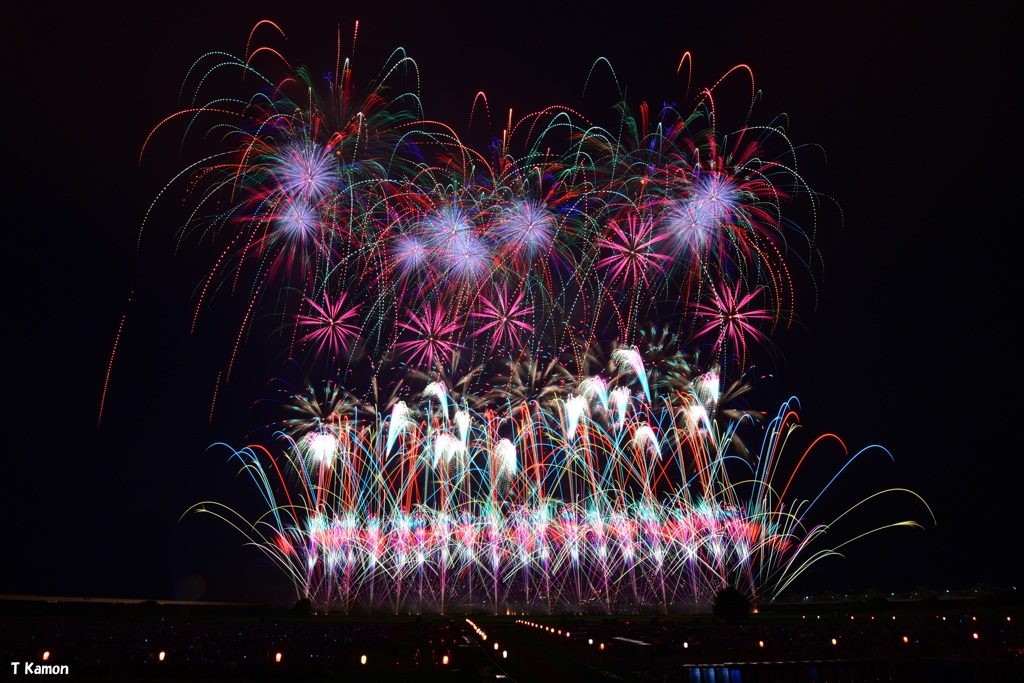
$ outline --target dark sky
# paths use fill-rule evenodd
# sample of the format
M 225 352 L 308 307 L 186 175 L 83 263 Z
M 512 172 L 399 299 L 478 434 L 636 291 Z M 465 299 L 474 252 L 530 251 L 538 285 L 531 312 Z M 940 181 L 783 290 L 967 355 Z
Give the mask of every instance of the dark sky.
M 939 13 L 933 3 L 747 3 L 617 4 L 612 12 L 557 3 L 502 4 L 502 11 L 394 3 L 251 3 L 229 10 L 190 1 L 116 11 L 22 3 L 7 23 L 4 111 L 7 248 L 8 443 L 0 488 L 9 512 L 0 592 L 166 598 L 287 599 L 287 582 L 230 529 L 208 518 L 182 515 L 191 504 L 210 499 L 258 510 L 256 495 L 212 442 L 240 444 L 254 424 L 248 408 L 265 390 L 275 358 L 253 361 L 218 401 L 224 409 L 208 424 L 209 400 L 231 338 L 205 330 L 189 335 L 195 289 L 214 251 L 176 243 L 172 204 L 161 204 L 136 247 L 146 209 L 166 182 L 185 165 L 170 137 L 140 165 L 138 155 L 149 130 L 178 107 L 178 89 L 191 62 L 210 49 L 240 55 L 254 23 L 272 18 L 288 33 L 284 56 L 321 72 L 333 68 L 336 26 L 347 38 L 358 19 L 357 75 L 371 76 L 397 46 L 418 61 L 426 114 L 464 128 L 474 93 L 485 90 L 495 111 L 522 113 L 559 102 L 608 118 L 615 97 L 580 96 L 589 68 L 597 57 L 608 57 L 631 103 L 684 100 L 685 82 L 673 73 L 684 50 L 693 53 L 695 88 L 711 85 L 734 64 L 749 64 L 762 94 L 754 119 L 764 123 L 785 112 L 794 141 L 821 145 L 804 170 L 811 187 L 835 200 L 818 215 L 818 245 L 824 264 L 817 293 L 801 291 L 800 325 L 774 337 L 782 356 L 761 405 L 796 394 L 807 433 L 839 433 L 854 450 L 878 442 L 893 452 L 895 464 L 878 461 L 850 481 L 857 494 L 891 485 L 914 489 L 930 503 L 939 521 L 920 532 L 899 530 L 852 547 L 846 560 L 826 563 L 807 583 L 842 590 L 1020 584 L 1021 571 L 1013 557 L 1019 533 L 1018 338 L 1012 310 L 1017 270 L 1016 102 L 1020 64 L 1010 33 L 1022 20 L 1012 2 Z M 127 314 L 100 427 L 96 419 L 108 361 L 121 318 Z

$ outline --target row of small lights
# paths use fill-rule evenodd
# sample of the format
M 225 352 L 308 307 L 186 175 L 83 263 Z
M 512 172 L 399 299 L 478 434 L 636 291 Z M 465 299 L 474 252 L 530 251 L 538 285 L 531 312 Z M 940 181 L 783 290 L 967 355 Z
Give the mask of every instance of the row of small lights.
M 538 624 L 537 623 L 524 620 L 516 620 L 516 623 L 540 629 L 553 635 L 562 635 L 562 630 Z M 976 632 L 972 632 L 972 640 L 979 640 L 979 634 Z M 838 639 L 832 638 L 830 643 L 834 646 L 838 646 Z M 909 636 L 902 636 L 902 643 L 909 643 Z M 759 640 L 758 643 L 759 648 L 764 648 L 765 644 L 764 640 Z M 588 638 L 588 645 L 594 645 L 594 639 Z M 688 642 L 682 642 L 683 649 L 688 649 Z M 605 645 L 602 641 L 599 645 L 599 649 L 605 649 Z M 565 636 L 570 638 L 570 632 L 566 630 Z M 976 621 L 976 617 L 972 617 L 972 620 Z M 1008 616 L 1007 621 L 1012 620 Z M 945 616 L 941 618 L 945 621 Z M 497 649 L 497 644 L 494 648 Z
M 979 640 L 980 638 L 978 632 L 972 632 L 971 636 L 973 640 Z M 935 615 L 935 619 L 944 621 L 948 621 L 946 616 Z M 902 643 L 909 643 L 909 636 L 902 636 Z M 971 616 L 971 622 L 977 622 L 977 616 Z M 837 645 L 837 641 L 834 637 L 831 641 L 832 645 Z M 1013 619 L 1008 615 L 1005 620 L 1010 623 Z M 851 615 L 850 618 L 851 621 L 855 620 L 855 616 Z M 760 647 L 763 647 L 763 641 L 759 641 Z M 892 615 L 892 620 L 896 620 L 896 616 Z M 875 616 L 871 616 L 870 620 L 875 620 Z M 806 619 L 806 614 L 802 618 Z M 961 618 L 960 623 L 964 622 Z M 820 615 L 816 618 L 820 619 Z
M 487 641 L 487 634 L 471 620 L 467 618 L 466 622 L 473 628 L 477 635 L 481 637 L 482 641 Z M 498 642 L 493 642 L 493 648 L 496 653 L 500 646 Z M 507 650 L 502 650 L 501 653 L 503 659 L 507 659 L 508 655 Z M 444 659 L 447 660 L 447 655 Z
M 516 623 L 544 630 L 553 635 L 561 636 L 563 633 L 561 629 L 557 629 L 524 620 L 516 620 Z M 467 622 L 481 638 L 483 642 L 487 640 L 487 634 L 468 618 Z M 162 663 L 166 658 L 166 651 L 159 651 L 157 658 Z M 282 660 L 282 652 L 275 652 L 274 661 L 279 664 Z M 48 661 L 50 657 L 50 651 L 44 651 L 41 657 L 42 661 Z M 360 664 L 365 665 L 367 661 L 366 653 L 360 656 Z M 449 662 L 449 655 L 443 655 L 442 664 L 446 666 Z M 978 632 L 972 632 L 972 640 L 980 640 Z M 909 636 L 902 636 L 902 643 L 909 643 Z M 834 646 L 838 645 L 837 638 L 832 638 L 830 643 Z M 758 644 L 760 648 L 764 648 L 764 641 L 759 639 Z M 495 651 L 499 650 L 499 645 L 496 641 L 493 645 Z M 598 646 L 601 650 L 605 649 L 605 645 L 602 641 Z M 570 631 L 564 631 L 565 638 L 570 638 Z M 588 645 L 594 645 L 593 638 L 588 638 Z M 936 618 L 946 622 L 946 617 L 940 617 L 936 614 Z M 683 648 L 688 650 L 688 642 L 683 642 Z M 502 657 L 507 659 L 507 651 L 503 650 Z M 977 616 L 972 616 L 971 620 L 977 622 Z M 1011 617 L 1007 616 L 1006 621 L 1011 621 Z M 849 618 L 854 621 L 854 615 Z M 872 615 L 871 620 L 876 619 Z M 891 619 L 896 620 L 895 615 Z
M 157 657 L 158 661 L 163 662 L 167 658 L 167 652 L 162 650 L 158 652 Z M 281 663 L 283 654 L 279 651 L 274 654 L 274 661 L 277 663 Z M 48 661 L 51 655 L 50 651 L 44 651 L 41 656 L 42 661 Z M 360 658 L 360 663 L 364 665 L 367 663 L 367 656 L 363 653 Z M 447 654 L 444 658 L 444 664 L 448 663 Z
M 978 616 L 971 616 L 971 622 L 978 622 Z M 936 613 L 935 618 L 939 618 L 944 622 L 946 621 L 946 617 L 937 615 Z M 850 613 L 850 621 L 853 622 L 857 617 Z M 1013 621 L 1012 617 L 1008 616 L 1006 621 L 1010 622 Z M 802 614 L 799 618 L 807 618 L 807 614 Z M 820 620 L 822 614 L 818 614 L 814 616 Z M 874 615 L 871 613 L 871 621 L 874 622 Z M 896 622 L 896 615 L 893 613 L 893 621 Z M 961 620 L 961 624 L 963 624 L 965 620 Z M 917 619 L 912 621 L 918 621 Z
M 559 636 L 563 635 L 563 630 L 550 627 L 524 620 L 516 620 L 516 623 L 540 629 L 544 629 L 544 631 L 553 635 Z M 567 639 L 571 636 L 571 632 L 567 630 L 564 634 Z M 605 645 L 603 642 L 599 644 L 599 649 L 605 649 Z M 593 646 L 594 642 L 593 639 L 588 639 L 588 644 Z

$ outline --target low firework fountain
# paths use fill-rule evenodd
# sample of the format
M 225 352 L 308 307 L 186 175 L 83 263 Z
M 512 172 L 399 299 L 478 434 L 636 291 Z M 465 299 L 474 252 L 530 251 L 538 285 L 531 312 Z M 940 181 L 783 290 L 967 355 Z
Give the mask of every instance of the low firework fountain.
M 415 410 L 399 401 L 385 417 L 336 414 L 296 436 L 282 433 L 277 448 L 249 447 L 233 453 L 264 494 L 269 512 L 251 526 L 225 507 L 207 501 L 196 508 L 229 519 L 291 576 L 298 592 L 326 608 L 411 612 L 460 610 L 635 612 L 640 610 L 691 611 L 705 608 L 722 585 L 737 586 L 760 601 L 772 600 L 817 561 L 839 552 L 844 543 L 823 545 L 830 523 L 809 524 L 819 499 L 838 483 L 833 478 L 812 501 L 789 499 L 789 485 L 808 451 L 793 463 L 782 447 L 797 426 L 790 402 L 767 424 L 760 455 L 753 461 L 732 454 L 736 423 L 722 425 L 711 417 L 715 410 L 698 397 L 709 378 L 698 378 L 692 391 L 657 398 L 654 404 L 629 394 L 622 409 L 585 393 L 554 400 L 546 410 L 527 404 L 502 412 L 434 404 L 443 390 L 434 386 Z M 842 459 L 840 472 L 859 458 L 890 457 L 877 446 Z M 874 493 L 851 506 L 839 518 L 885 494 L 916 495 L 901 488 Z

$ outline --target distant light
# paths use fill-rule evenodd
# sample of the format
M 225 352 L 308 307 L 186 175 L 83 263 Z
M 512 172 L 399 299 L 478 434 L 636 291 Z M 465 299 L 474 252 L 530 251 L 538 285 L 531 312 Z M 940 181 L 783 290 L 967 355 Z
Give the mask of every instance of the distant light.
M 163 660 L 164 662 L 166 654 L 164 651 L 160 651 L 158 655 L 158 660 L 162 662 Z
M 765 641 L 761 640 L 759 642 L 759 647 L 762 648 L 764 647 L 764 642 Z
M 570 637 L 570 632 L 567 631 L 566 634 L 565 634 L 567 638 Z
M 499 648 L 499 644 L 496 642 L 495 641 L 493 648 L 496 652 Z
M 605 650 L 605 645 L 604 643 L 600 643 L 599 649 L 603 650 L 604 648 Z
M 683 648 L 686 649 L 688 649 L 688 642 L 684 642 L 683 644 Z
M 589 639 L 588 640 L 588 645 L 592 645 L 593 643 L 593 639 L 591 638 Z M 685 643 L 684 646 L 685 647 L 686 647 Z
M 909 641 L 909 640 L 908 636 L 903 636 L 903 639 L 902 639 L 904 643 L 908 643 Z
M 282 658 L 282 653 L 278 651 L 275 655 L 275 662 L 280 663 Z
M 363 665 L 365 665 L 367 661 L 367 656 L 364 654 L 363 654 L 360 659 L 360 663 Z
M 48 651 L 44 651 L 42 658 L 43 662 L 48 660 L 50 656 L 50 652 Z
M 831 641 L 832 645 L 837 645 L 837 641 L 834 637 Z
M 449 661 L 449 657 L 448 655 L 444 655 L 442 659 L 442 664 L 444 665 L 448 665 Z
M 506 659 L 508 655 L 507 650 L 503 650 L 502 653 L 502 657 Z
M 978 640 L 979 638 L 978 632 L 977 634 L 976 632 L 972 634 L 973 639 Z

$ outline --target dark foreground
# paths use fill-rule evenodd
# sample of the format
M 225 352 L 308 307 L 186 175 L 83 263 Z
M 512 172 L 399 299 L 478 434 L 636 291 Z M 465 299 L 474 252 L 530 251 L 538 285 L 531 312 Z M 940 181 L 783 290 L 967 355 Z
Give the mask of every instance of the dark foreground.
M 265 607 L 37 602 L 0 600 L 0 678 L 14 680 L 47 678 L 69 680 L 237 681 L 241 680 L 450 681 L 708 681 L 733 683 L 794 681 L 1024 681 L 1024 616 L 1020 605 L 979 601 L 858 605 L 796 605 L 763 610 L 744 623 L 718 624 L 708 616 L 629 617 L 563 616 L 318 616 Z

